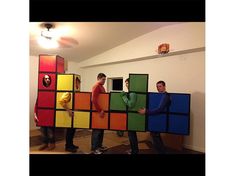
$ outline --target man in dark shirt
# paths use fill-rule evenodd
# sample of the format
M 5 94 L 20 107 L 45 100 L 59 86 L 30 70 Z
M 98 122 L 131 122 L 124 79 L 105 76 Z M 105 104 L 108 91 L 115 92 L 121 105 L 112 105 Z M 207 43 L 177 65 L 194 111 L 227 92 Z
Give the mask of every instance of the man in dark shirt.
M 157 89 L 159 93 L 163 93 L 163 95 L 160 103 L 158 107 L 152 110 L 147 110 L 144 108 L 139 110 L 138 112 L 141 114 L 154 115 L 159 114 L 163 112 L 166 112 L 169 107 L 171 102 L 169 93 L 166 92 L 166 85 L 164 81 L 158 81 L 156 85 Z M 154 148 L 161 154 L 165 154 L 166 152 L 166 150 L 161 138 L 160 133 L 156 132 L 151 132 L 150 135 L 152 136 Z

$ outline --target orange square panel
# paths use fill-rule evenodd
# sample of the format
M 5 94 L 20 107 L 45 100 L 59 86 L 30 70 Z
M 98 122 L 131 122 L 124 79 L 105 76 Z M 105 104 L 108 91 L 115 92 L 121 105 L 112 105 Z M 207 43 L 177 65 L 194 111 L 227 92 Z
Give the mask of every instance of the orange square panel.
M 127 114 L 125 113 L 110 113 L 110 129 L 113 130 L 126 130 L 127 128 Z
M 100 106 L 104 111 L 108 111 L 109 109 L 109 94 L 107 93 L 103 93 L 99 95 L 98 99 L 98 103 Z M 92 104 L 92 110 L 96 110 L 96 109 L 93 103 Z
M 91 106 L 90 108 L 91 98 L 91 93 L 89 92 L 77 92 L 76 94 L 75 92 L 74 109 L 77 110 L 90 110 Z
M 108 113 L 105 113 L 104 117 L 100 117 L 98 112 L 92 112 L 92 123 L 91 121 L 92 126 L 91 124 L 92 129 L 108 129 Z

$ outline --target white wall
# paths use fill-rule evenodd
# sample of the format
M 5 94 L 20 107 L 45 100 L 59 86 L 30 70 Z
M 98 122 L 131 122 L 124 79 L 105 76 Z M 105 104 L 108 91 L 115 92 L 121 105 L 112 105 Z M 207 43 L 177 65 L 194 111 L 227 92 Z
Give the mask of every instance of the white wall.
M 33 120 L 34 114 L 34 106 L 36 101 L 37 95 L 37 89 L 38 83 L 37 85 L 38 79 L 38 65 L 39 57 L 37 56 L 30 56 L 29 60 L 30 66 L 29 74 L 30 78 L 29 77 L 30 83 L 30 97 L 29 95 L 30 101 L 30 109 L 29 113 L 30 123 L 30 130 L 35 129 L 37 128 Z
M 122 45 L 116 47 L 101 54 L 79 63 L 81 67 L 112 62 L 119 61 L 130 60 L 136 58 L 148 56 L 157 54 L 155 50 L 159 44 L 164 43 L 170 43 L 170 51 L 178 51 L 195 48 L 204 47 L 205 45 L 205 24 L 200 22 L 200 23 L 193 22 L 195 23 L 184 23 L 163 27 L 141 36 L 130 41 Z
M 191 93 L 191 125 L 190 136 L 185 137 L 185 147 L 195 150 L 205 152 L 205 51 L 196 52 L 185 54 L 146 60 L 135 62 L 115 64 L 108 64 L 110 62 L 121 60 L 125 60 L 147 56 L 154 55 L 156 54 L 154 50 L 156 47 L 156 43 L 168 42 L 175 52 L 176 51 L 201 47 L 205 47 L 204 29 L 206 24 L 202 23 L 185 23 L 162 28 L 144 35 L 124 44 L 90 59 L 79 63 L 79 67 L 83 67 L 82 72 L 83 85 L 82 91 L 90 91 L 96 81 L 96 77 L 99 72 L 104 72 L 109 77 L 124 77 L 124 79 L 128 77 L 129 73 L 145 73 L 149 74 L 149 91 L 156 91 L 155 84 L 158 80 L 166 80 L 168 92 L 177 93 Z M 106 63 L 107 65 L 99 66 L 91 66 L 102 63 Z

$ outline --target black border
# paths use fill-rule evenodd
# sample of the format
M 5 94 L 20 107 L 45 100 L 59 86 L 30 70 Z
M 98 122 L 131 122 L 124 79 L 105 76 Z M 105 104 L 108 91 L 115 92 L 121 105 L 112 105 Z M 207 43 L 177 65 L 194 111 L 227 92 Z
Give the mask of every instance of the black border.
M 120 21 L 125 22 L 129 21 L 138 22 L 142 21 L 147 22 L 157 21 L 162 22 L 168 21 L 169 22 L 191 22 L 189 21 L 198 22 L 205 21 L 205 0 L 139 0 L 111 0 L 113 1 L 105 0 L 57 0 L 56 3 L 52 0 L 30 0 L 29 9 L 30 22 L 45 21 L 53 21 L 74 22 L 78 21 L 83 22 L 90 22 L 97 21 L 108 22 L 106 21 L 118 22 Z

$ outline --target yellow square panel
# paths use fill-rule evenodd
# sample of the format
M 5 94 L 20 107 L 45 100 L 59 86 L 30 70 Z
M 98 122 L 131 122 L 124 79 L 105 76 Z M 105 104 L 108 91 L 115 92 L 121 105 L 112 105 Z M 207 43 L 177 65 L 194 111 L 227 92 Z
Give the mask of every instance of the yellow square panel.
M 71 127 L 72 123 L 72 119 L 69 115 L 67 111 L 56 111 L 56 121 L 55 126 L 58 127 L 67 127 L 67 128 Z
M 59 90 L 72 91 L 73 89 L 73 75 L 59 75 L 58 73 L 57 80 L 57 90 Z
M 64 101 L 68 103 L 68 108 L 71 109 L 72 109 L 73 101 L 73 93 L 71 92 L 57 92 L 56 95 L 56 109 L 65 109 L 61 106 L 60 101 L 62 101 L 65 99 L 63 98 L 67 96 L 64 95 L 70 93 L 71 98 L 69 102 L 68 101 Z
M 76 112 L 74 112 L 74 128 L 89 128 L 90 122 L 90 112 L 86 112 L 78 111 Z

